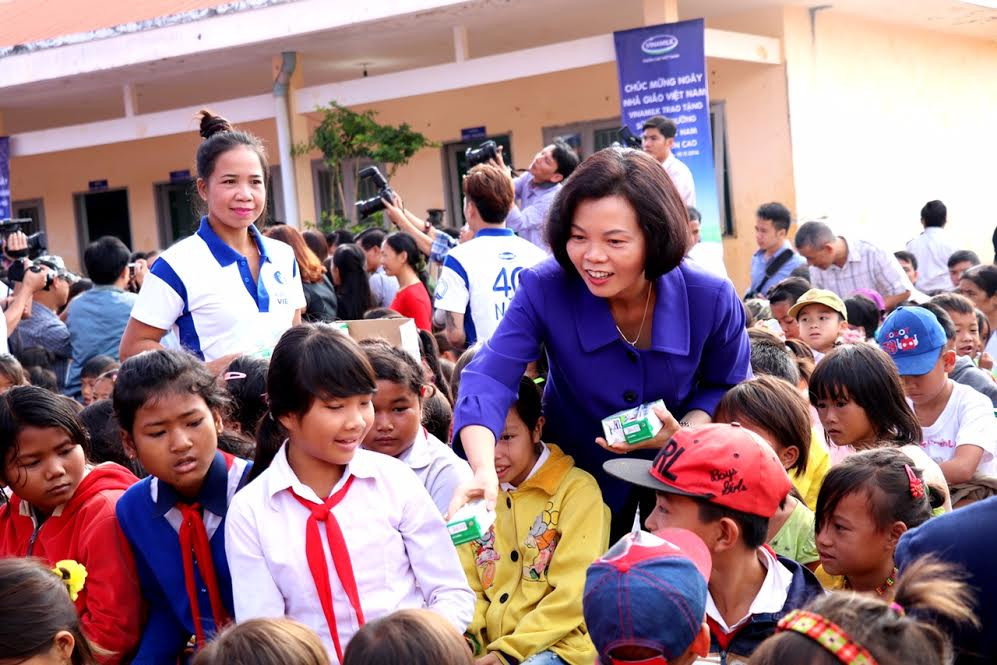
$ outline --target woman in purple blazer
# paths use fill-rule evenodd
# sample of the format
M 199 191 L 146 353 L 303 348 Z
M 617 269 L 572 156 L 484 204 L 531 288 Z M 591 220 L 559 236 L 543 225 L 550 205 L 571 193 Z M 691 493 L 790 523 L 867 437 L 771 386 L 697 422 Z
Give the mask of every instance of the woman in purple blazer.
M 636 501 L 629 486 L 603 473 L 602 462 L 624 453 L 651 458 L 679 427 L 708 423 L 724 391 L 750 376 L 749 348 L 743 308 L 731 283 L 684 259 L 690 241 L 685 205 L 660 164 L 641 151 L 609 147 L 589 157 L 565 183 L 550 211 L 546 236 L 555 257 L 521 273 L 518 288 L 499 327 L 462 373 L 453 426 L 475 473 L 473 482 L 457 490 L 452 508 L 481 492 L 492 505 L 498 492 L 493 453 L 525 367 L 545 350 L 550 364 L 544 396 L 545 439 L 561 446 L 579 466 L 597 477 L 608 505 L 619 523 L 632 522 Z M 666 425 L 656 439 L 639 446 L 609 446 L 602 437 L 601 420 L 615 412 L 662 398 L 668 410 L 657 413 Z

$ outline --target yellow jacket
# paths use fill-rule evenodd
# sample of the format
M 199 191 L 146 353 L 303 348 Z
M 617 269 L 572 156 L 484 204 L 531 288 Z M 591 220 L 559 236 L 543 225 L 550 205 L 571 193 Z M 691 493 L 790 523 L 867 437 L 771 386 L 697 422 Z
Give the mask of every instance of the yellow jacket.
M 590 665 L 596 660 L 596 651 L 587 634 L 582 615 L 582 600 L 587 567 L 608 548 L 610 516 L 596 481 L 591 475 L 575 467 L 572 458 L 553 445 L 548 445 L 550 456 L 537 472 L 512 492 L 500 492 L 496 508 L 496 523 L 485 537 L 457 548 L 469 582 L 477 597 L 474 618 L 466 633 L 478 657 L 494 651 L 504 662 L 518 662 L 544 650 L 552 650 L 570 665 Z
M 802 475 L 795 471 L 790 476 L 796 488 L 811 511 L 816 512 L 816 504 L 819 491 L 824 479 L 830 467 L 830 457 L 827 447 L 818 435 L 816 429 L 812 428 L 806 474 Z

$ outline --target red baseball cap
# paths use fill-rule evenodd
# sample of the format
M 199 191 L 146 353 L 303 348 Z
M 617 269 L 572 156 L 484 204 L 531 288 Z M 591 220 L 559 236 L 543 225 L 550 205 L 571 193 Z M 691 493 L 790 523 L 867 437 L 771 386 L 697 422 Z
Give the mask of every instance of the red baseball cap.
M 792 488 L 792 484 L 782 464 L 772 448 L 764 439 L 736 423 L 728 424 L 713 424 L 679 430 L 658 453 L 653 462 L 634 458 L 620 458 L 605 462 L 603 468 L 609 474 L 633 484 L 659 491 L 699 498 L 741 512 L 771 518 Z

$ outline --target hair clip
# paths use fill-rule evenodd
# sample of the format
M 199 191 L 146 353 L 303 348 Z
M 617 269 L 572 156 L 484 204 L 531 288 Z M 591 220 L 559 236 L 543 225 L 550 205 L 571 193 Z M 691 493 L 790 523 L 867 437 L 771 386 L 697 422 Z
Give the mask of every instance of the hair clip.
M 60 560 L 51 571 L 61 579 L 66 588 L 71 600 L 75 602 L 78 598 L 79 593 L 84 587 L 87 575 L 87 570 L 83 565 L 74 560 Z
M 889 606 L 891 610 L 892 610 L 900 617 L 904 617 L 906 613 L 903 607 L 899 603 L 895 602 L 891 602 Z
M 868 650 L 852 640 L 842 628 L 821 615 L 803 610 L 793 610 L 782 618 L 777 624 L 777 632 L 792 632 L 797 633 L 815 642 L 831 654 L 844 665 L 877 665 L 877 662 Z
M 925 497 L 925 488 L 923 480 L 919 479 L 914 472 L 910 465 L 905 464 L 904 467 L 908 477 L 911 496 L 915 499 L 920 499 Z
M 223 376 L 223 380 L 227 382 L 227 381 L 247 378 L 247 376 L 244 372 L 228 371 Z

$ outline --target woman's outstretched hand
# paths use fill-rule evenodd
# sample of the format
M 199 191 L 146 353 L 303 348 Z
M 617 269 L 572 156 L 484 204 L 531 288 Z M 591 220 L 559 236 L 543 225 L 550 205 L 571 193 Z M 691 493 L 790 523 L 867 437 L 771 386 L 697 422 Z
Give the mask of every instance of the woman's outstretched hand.
M 451 518 L 462 506 L 474 500 L 484 498 L 487 510 L 494 511 L 496 502 L 498 490 L 498 480 L 494 466 L 484 466 L 476 470 L 472 479 L 459 485 L 456 489 L 447 513 L 447 519 Z
M 596 438 L 595 442 L 605 449 L 618 454 L 626 454 L 635 450 L 648 449 L 662 449 L 672 437 L 681 427 L 679 422 L 667 408 L 656 406 L 652 409 L 662 424 L 662 428 L 653 438 L 640 443 L 631 445 L 626 442 L 611 444 L 603 437 Z

